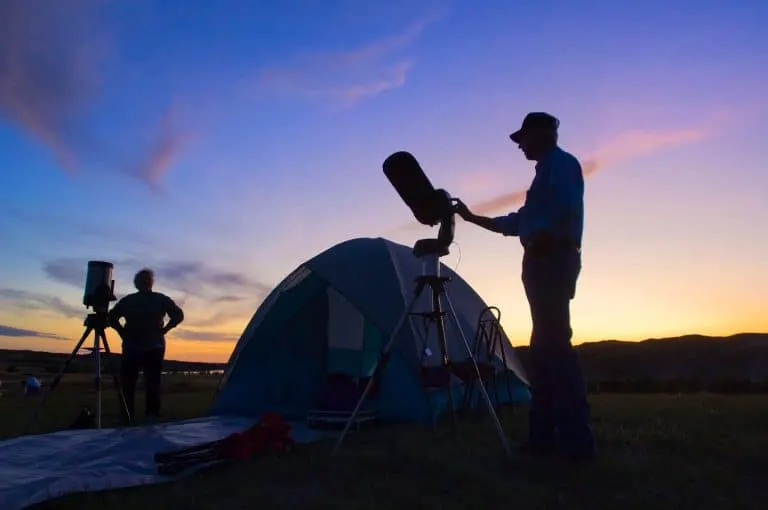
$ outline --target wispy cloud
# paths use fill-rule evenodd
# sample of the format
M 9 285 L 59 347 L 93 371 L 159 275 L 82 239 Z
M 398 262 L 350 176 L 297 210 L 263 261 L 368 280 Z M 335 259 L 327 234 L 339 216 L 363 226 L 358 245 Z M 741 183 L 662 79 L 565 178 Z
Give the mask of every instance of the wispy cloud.
M 378 80 L 364 83 L 357 85 L 352 85 L 334 90 L 332 95 L 339 98 L 344 106 L 352 106 L 365 97 L 377 95 L 387 90 L 395 88 L 401 87 L 405 84 L 408 73 L 413 66 L 412 62 L 408 61 L 404 61 L 396 64 L 390 68 L 384 70 Z
M 191 135 L 178 127 L 176 119 L 178 110 L 172 105 L 165 112 L 160 119 L 159 126 L 145 153 L 139 155 L 139 159 L 128 169 L 130 174 L 143 181 L 156 191 L 161 190 L 161 182 L 164 176 L 177 161 L 191 139 Z
M 142 262 L 129 258 L 115 261 L 116 267 L 126 267 L 137 270 L 147 265 L 155 272 L 158 287 L 166 288 L 182 294 L 206 300 L 212 303 L 224 304 L 247 299 L 262 299 L 273 287 L 244 273 L 214 267 L 200 261 L 164 261 L 153 263 Z M 43 266 L 44 273 L 53 280 L 80 288 L 85 280 L 87 268 L 87 261 L 81 259 L 63 258 L 45 262 Z M 125 287 L 131 286 L 132 282 L 120 282 Z
M 216 268 L 201 262 L 168 261 L 156 264 L 154 268 L 161 282 L 176 290 L 198 297 L 206 298 L 215 301 L 232 299 L 232 292 L 237 292 L 252 296 L 264 297 L 272 286 L 263 282 L 259 281 L 244 273 Z
M 220 304 L 217 309 L 204 315 L 185 318 L 185 325 L 195 328 L 204 329 L 214 329 L 235 321 L 240 321 L 247 322 L 256 310 L 263 299 L 254 298 L 242 301 L 235 305 L 227 305 L 222 308 Z M 211 307 L 217 306 L 212 302 Z
M 179 328 L 172 333 L 174 337 L 188 340 L 212 342 L 224 342 L 228 343 L 237 342 L 239 335 L 228 333 L 221 333 L 213 331 L 203 331 Z
M 0 336 L 18 338 L 29 337 L 53 339 L 65 339 L 62 337 L 55 334 L 26 329 L 18 328 L 0 324 Z
M 91 218 L 80 216 L 76 218 L 67 217 L 58 210 L 56 215 L 43 212 L 31 205 L 28 211 L 6 204 L 0 204 L 0 225 L 4 221 L 15 224 L 25 223 L 27 232 L 41 228 L 45 228 L 45 235 L 49 240 L 53 237 L 65 240 L 69 243 L 77 243 L 84 239 L 103 241 L 108 238 L 110 244 L 117 242 L 126 242 L 132 247 L 139 245 L 143 247 L 152 247 L 156 245 L 156 240 L 136 230 L 122 228 L 114 224 L 105 225 L 91 222 Z
M 37 338 L 49 338 L 55 340 L 64 340 L 64 337 L 50 333 L 45 333 L 41 331 L 37 331 L 30 329 L 15 328 L 12 326 L 7 326 L 3 324 L 0 324 L 0 336 L 5 336 L 13 338 L 22 338 L 26 337 Z
M 637 130 L 621 133 L 603 143 L 590 158 L 594 161 L 589 174 L 607 165 L 676 147 L 705 140 L 714 134 L 713 130 L 706 129 L 686 128 L 688 129 L 651 131 L 647 130 Z
M 688 129 L 648 131 L 639 130 L 620 133 L 602 143 L 598 149 L 594 151 L 582 161 L 582 169 L 585 177 L 589 177 L 599 170 L 609 167 L 614 164 L 668 149 L 704 140 L 713 135 L 713 131 L 709 129 L 703 129 L 688 128 Z M 486 215 L 504 209 L 520 205 L 525 201 L 527 189 L 520 189 L 471 205 L 470 209 L 477 214 Z
M 105 35 L 104 22 L 99 16 L 100 0 L 3 0 L 0 4 L 0 118 L 17 126 L 44 144 L 53 152 L 59 165 L 70 174 L 78 176 L 89 163 L 122 170 L 154 186 L 170 166 L 181 145 L 180 134 L 171 130 L 167 113 L 162 118 L 161 132 L 143 150 L 134 148 L 122 154 L 102 138 L 90 123 L 95 106 L 104 85 L 102 66 L 108 57 L 109 38 Z
M 219 304 L 227 304 L 240 303 L 247 300 L 248 298 L 241 296 L 222 296 L 212 300 L 212 302 Z M 264 291 L 264 289 L 261 290 Z
M 43 268 L 45 274 L 53 280 L 75 286 L 83 286 L 86 276 L 86 265 L 84 261 L 71 259 L 60 259 L 52 261 L 45 262 Z
M 186 312 L 184 328 L 174 332 L 175 336 L 181 339 L 224 342 L 237 340 L 238 335 L 220 332 L 246 323 L 273 287 L 244 273 L 217 268 L 197 261 L 164 261 L 147 265 L 155 271 L 158 289 L 168 293 Z M 84 307 L 78 307 L 56 297 L 12 289 L 0 289 L 0 303 L 16 309 L 53 312 L 69 317 L 82 318 L 87 311 Z M 86 276 L 86 260 L 63 258 L 44 262 L 43 271 L 51 280 L 81 289 Z M 145 266 L 136 260 L 127 258 L 113 261 L 117 269 L 130 268 L 130 273 L 122 272 L 127 277 L 132 277 L 132 272 Z M 132 281 L 116 281 L 117 299 L 133 291 Z
M 290 66 L 267 68 L 260 71 L 256 86 L 257 91 L 270 96 L 297 97 L 326 100 L 347 107 L 352 106 L 364 98 L 374 96 L 391 89 L 401 87 L 405 84 L 408 74 L 414 66 L 413 59 L 401 52 L 416 41 L 428 25 L 440 18 L 441 14 L 433 14 L 413 24 L 400 33 L 368 44 L 352 51 L 342 52 L 314 52 L 301 55 Z
M 0 288 L 0 303 L 5 308 L 38 312 L 49 313 L 53 312 L 68 318 L 83 318 L 87 311 L 84 307 L 78 307 L 70 304 L 58 297 L 46 294 L 16 289 L 6 288 Z
M 239 298 L 233 301 L 211 300 L 206 303 L 205 312 L 192 314 L 187 313 L 182 327 L 174 331 L 173 335 L 181 339 L 201 341 L 230 342 L 236 342 L 240 335 L 232 332 L 233 330 L 242 330 L 256 311 L 263 300 L 263 296 L 254 296 L 247 298 Z
M 174 331 L 174 336 L 181 339 L 202 341 L 233 342 L 240 336 L 231 332 L 232 328 L 246 323 L 256 310 L 272 287 L 243 273 L 215 268 L 199 262 L 163 262 L 152 266 L 156 273 L 159 287 L 181 295 L 174 298 L 184 308 L 190 298 L 197 300 L 193 307 L 187 310 L 184 328 Z M 0 288 L 0 308 L 17 311 L 21 316 L 25 313 L 54 315 L 81 320 L 88 312 L 85 307 L 53 295 L 12 288 Z M 86 261 L 77 259 L 57 259 L 44 263 L 43 271 L 50 279 L 80 289 L 85 279 L 86 271 Z M 132 260 L 115 261 L 117 267 L 131 266 L 137 269 L 143 267 Z M 128 282 L 124 282 L 125 293 L 132 291 L 132 284 Z M 5 333 L 0 336 L 12 336 L 12 329 Z M 19 334 L 14 336 L 44 336 L 40 335 L 25 335 Z
M 527 189 L 520 189 L 509 193 L 503 194 L 476 204 L 470 207 L 474 213 L 482 215 L 488 214 L 501 209 L 521 204 L 526 200 Z M 596 171 L 600 167 L 600 163 L 596 160 L 588 160 L 582 163 L 582 170 L 585 177 L 589 176 Z
M 251 317 L 272 287 L 245 274 L 211 267 L 199 262 L 163 262 L 152 266 L 156 273 L 159 288 L 168 289 L 170 294 L 181 294 L 173 297 L 182 308 L 191 297 L 198 302 L 192 309 L 196 312 L 186 314 L 185 329 L 175 332 L 176 336 L 183 339 L 213 341 L 235 341 L 238 335 L 218 332 L 222 328 L 231 328 L 238 323 L 245 323 Z M 81 320 L 88 312 L 85 307 L 53 295 L 12 288 L 0 288 L 0 307 L 25 313 L 56 315 Z M 56 259 L 45 263 L 42 270 L 51 280 L 81 289 L 86 275 L 86 261 L 77 259 Z M 117 267 L 131 266 L 137 269 L 143 267 L 134 260 L 115 261 Z M 118 294 L 118 299 L 132 290 L 132 283 L 122 281 L 124 292 Z
M 714 135 L 718 130 L 713 126 L 722 126 L 724 122 L 710 122 L 701 128 L 688 128 L 672 130 L 636 130 L 619 133 L 600 143 L 598 148 L 590 153 L 581 161 L 584 178 L 620 162 L 707 139 Z M 527 188 L 498 195 L 470 205 L 470 209 L 477 214 L 486 215 L 521 205 L 526 198 Z M 456 195 L 467 193 L 478 193 L 481 189 L 490 190 L 498 188 L 498 183 L 503 177 L 493 172 L 481 171 L 479 172 L 462 175 L 457 188 L 451 191 Z M 408 230 L 421 227 L 417 222 L 411 221 L 392 230 Z M 714 117 L 722 121 L 723 114 Z

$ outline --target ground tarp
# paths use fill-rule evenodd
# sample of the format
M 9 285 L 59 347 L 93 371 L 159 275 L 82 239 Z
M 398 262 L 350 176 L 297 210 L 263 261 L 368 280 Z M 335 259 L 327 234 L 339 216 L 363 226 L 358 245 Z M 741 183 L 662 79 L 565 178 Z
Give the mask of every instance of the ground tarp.
M 116 429 L 62 431 L 48 434 L 19 437 L 0 442 L 0 510 L 16 510 L 70 493 L 112 489 L 164 482 L 174 478 L 158 475 L 154 459 L 155 452 L 178 449 L 221 439 L 234 432 L 242 431 L 252 426 L 257 421 L 249 418 L 216 416 L 151 426 Z M 293 424 L 292 436 L 299 443 L 311 442 L 321 437 L 303 424 Z

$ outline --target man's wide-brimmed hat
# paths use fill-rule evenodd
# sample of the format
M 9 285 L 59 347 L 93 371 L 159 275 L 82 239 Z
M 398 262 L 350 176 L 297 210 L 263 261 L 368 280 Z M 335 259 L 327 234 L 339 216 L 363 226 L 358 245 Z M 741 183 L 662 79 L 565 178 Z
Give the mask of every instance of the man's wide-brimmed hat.
M 546 130 L 557 131 L 559 124 L 559 120 L 550 114 L 543 112 L 530 112 L 524 119 L 521 128 L 510 135 L 510 139 L 515 143 L 519 143 L 524 135 L 534 130 L 537 131 Z

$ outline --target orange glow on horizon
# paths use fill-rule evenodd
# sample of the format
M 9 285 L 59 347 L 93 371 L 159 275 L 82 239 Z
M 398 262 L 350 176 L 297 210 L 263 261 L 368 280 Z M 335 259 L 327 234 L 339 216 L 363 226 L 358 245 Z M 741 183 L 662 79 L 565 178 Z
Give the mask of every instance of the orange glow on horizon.
M 599 300 L 593 293 L 600 287 L 592 282 L 572 304 L 574 344 L 606 340 L 641 341 L 650 338 L 673 337 L 694 334 L 713 336 L 726 336 L 743 332 L 768 332 L 768 318 L 758 303 L 742 303 L 735 314 L 721 314 L 702 313 L 694 306 L 687 308 L 652 300 L 646 301 L 644 307 L 639 300 L 622 307 L 621 300 Z M 24 329 L 33 329 L 59 335 L 63 339 L 54 339 L 31 337 L 0 338 L 0 349 L 20 349 L 64 353 L 71 352 L 83 331 L 82 321 L 46 316 L 12 317 L 7 311 L 0 314 L 0 322 Z M 513 299 L 508 297 L 514 290 L 495 284 L 489 291 L 480 293 L 488 303 L 500 306 L 502 313 L 502 325 L 513 346 L 525 346 L 529 343 L 530 321 L 524 296 L 520 294 Z M 211 341 L 179 339 L 171 333 L 168 338 L 166 359 L 196 362 L 226 363 L 237 341 Z M 226 330 L 211 328 L 205 330 L 210 333 L 219 332 L 223 338 L 232 337 L 237 322 L 229 318 Z M 121 352 L 119 337 L 108 329 L 108 341 L 113 352 Z M 244 317 L 239 326 L 244 329 L 250 317 Z M 85 342 L 84 347 L 91 347 L 92 337 Z M 645 321 L 637 318 L 648 317 Z

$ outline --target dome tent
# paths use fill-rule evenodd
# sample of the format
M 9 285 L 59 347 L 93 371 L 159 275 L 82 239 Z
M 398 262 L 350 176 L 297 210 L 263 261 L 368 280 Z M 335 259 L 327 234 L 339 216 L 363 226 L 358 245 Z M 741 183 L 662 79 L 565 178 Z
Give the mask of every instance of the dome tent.
M 413 294 L 414 280 L 422 271 L 421 261 L 414 257 L 411 248 L 382 238 L 357 238 L 335 245 L 300 265 L 273 290 L 257 310 L 239 339 L 228 363 L 210 413 L 255 416 L 268 411 L 278 412 L 291 419 L 303 420 L 315 405 L 318 391 L 331 373 L 345 373 L 357 379 L 371 376 L 380 354 Z M 367 401 L 384 419 L 431 423 L 445 408 L 446 391 L 428 391 L 421 382 L 420 367 L 441 364 L 434 327 L 426 339 L 417 318 L 404 323 L 392 348 L 390 358 L 379 382 L 377 395 Z M 487 305 L 463 279 L 442 263 L 440 273 L 451 278 L 447 291 L 467 339 L 474 343 L 478 318 Z M 498 384 L 499 400 L 507 403 L 528 401 L 529 394 L 523 368 L 504 332 L 494 359 L 497 372 L 508 372 L 512 381 L 511 395 L 504 383 Z M 464 360 L 467 355 L 465 346 L 449 314 L 446 320 L 448 352 L 452 360 Z M 432 299 L 429 290 L 425 288 L 413 312 L 428 311 Z M 460 392 L 462 384 L 457 377 L 452 386 Z M 502 347 L 506 360 L 505 368 L 500 357 Z

